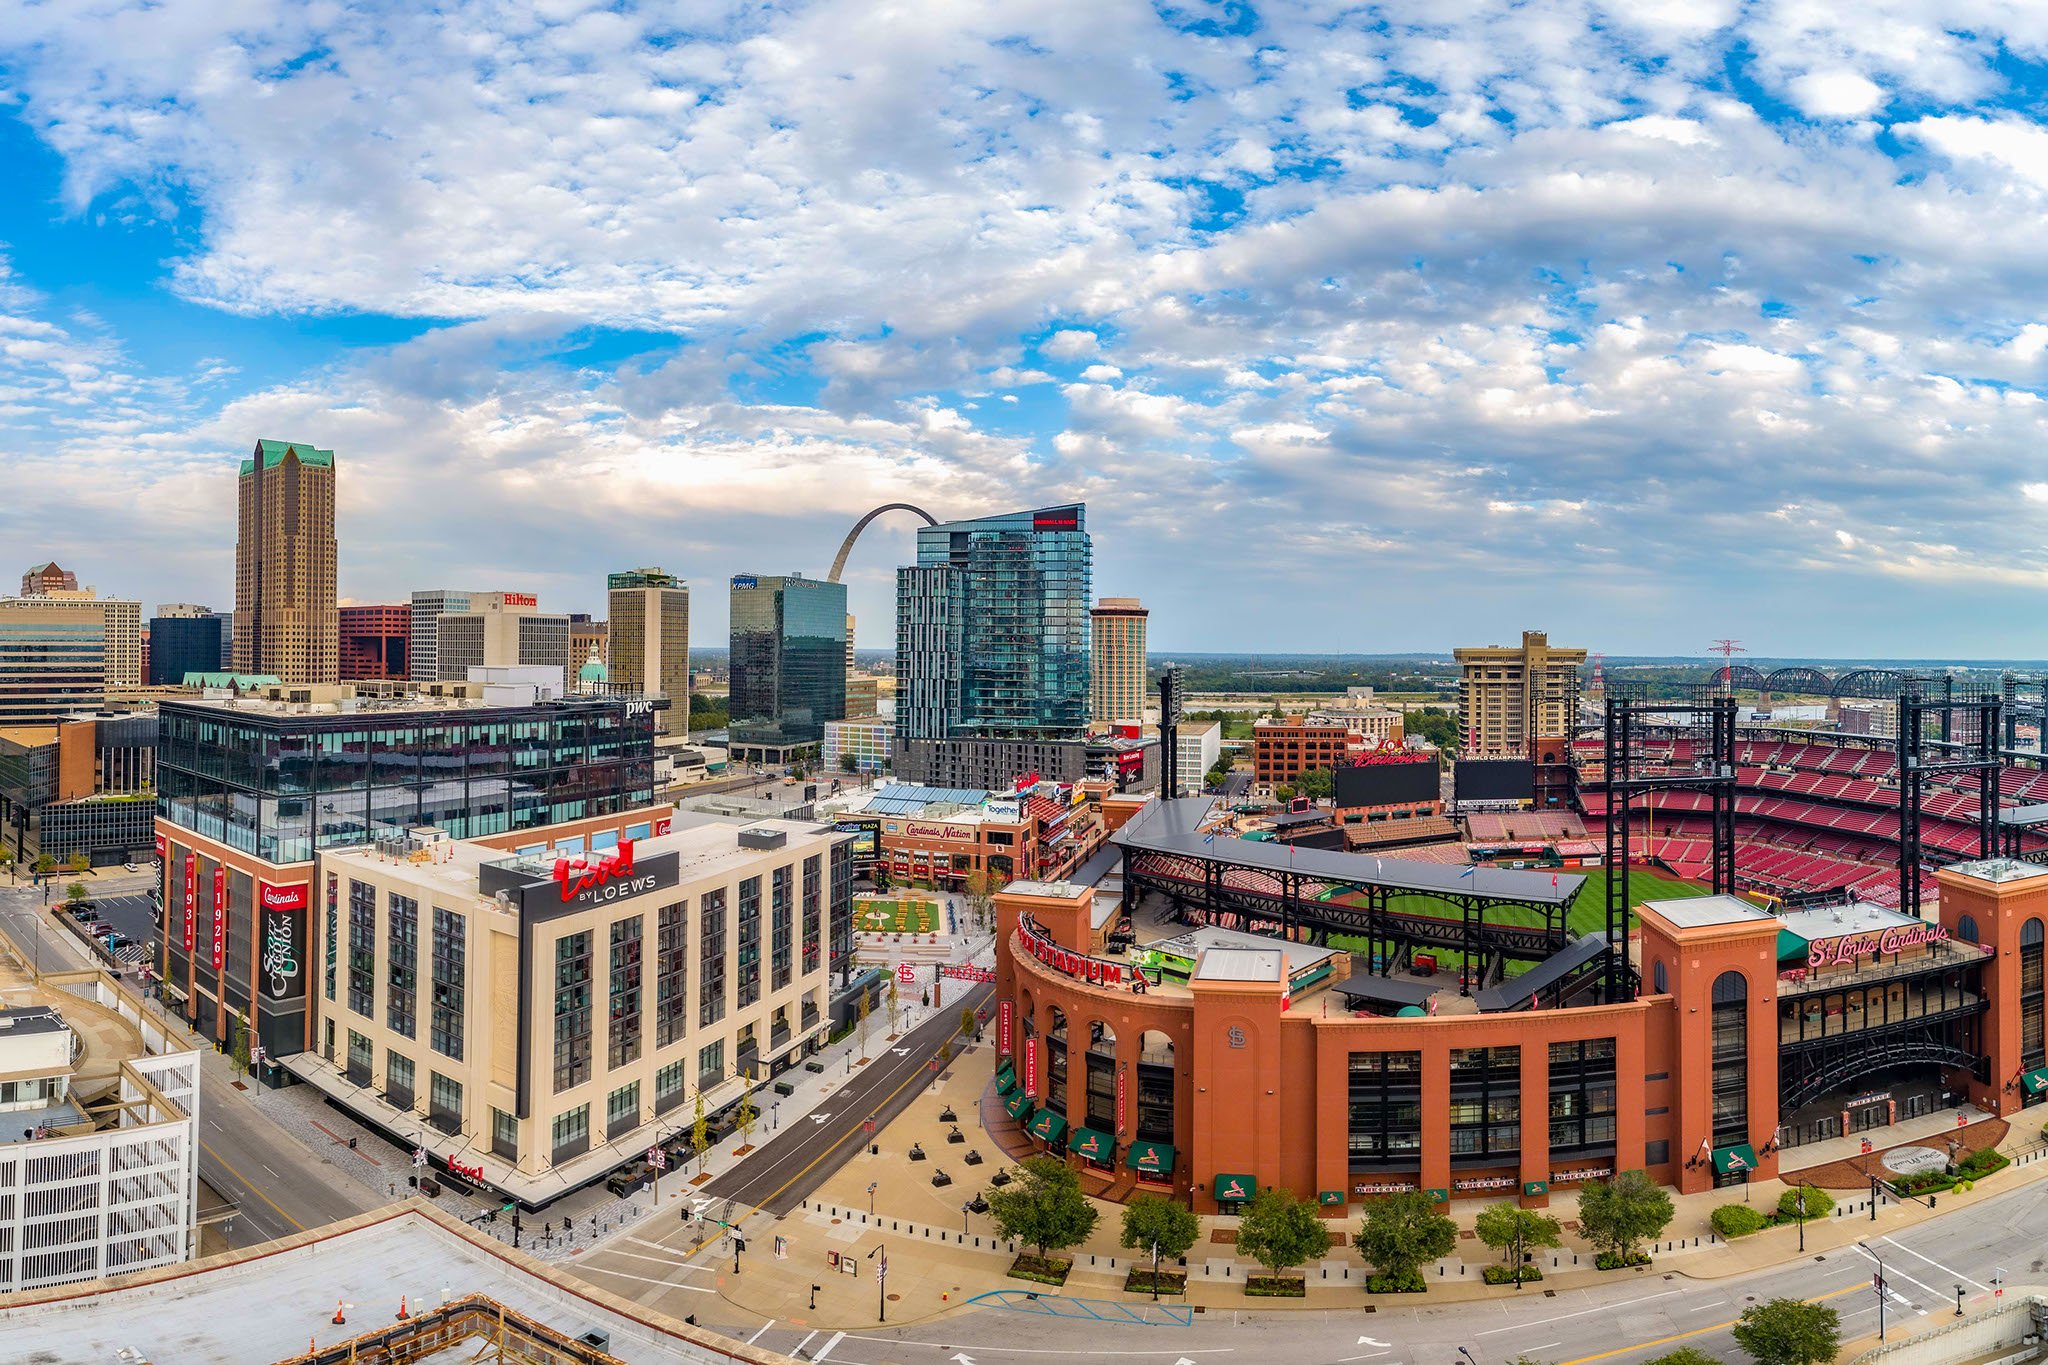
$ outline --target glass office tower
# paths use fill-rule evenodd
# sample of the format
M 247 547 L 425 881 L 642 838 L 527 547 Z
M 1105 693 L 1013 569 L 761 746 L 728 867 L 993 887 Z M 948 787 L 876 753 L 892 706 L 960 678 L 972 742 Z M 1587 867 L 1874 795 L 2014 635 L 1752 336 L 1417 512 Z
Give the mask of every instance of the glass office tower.
M 820 743 L 825 723 L 845 718 L 846 589 L 844 584 L 809 579 L 800 575 L 772 576 L 742 574 L 731 579 L 730 624 L 730 733 L 734 745 L 783 748 Z
M 910 740 L 967 737 L 1040 738 L 1074 735 L 1087 727 L 1090 681 L 1091 542 L 1085 528 L 1085 506 L 1073 504 L 924 527 L 917 530 L 917 566 L 898 570 L 900 704 L 899 735 Z

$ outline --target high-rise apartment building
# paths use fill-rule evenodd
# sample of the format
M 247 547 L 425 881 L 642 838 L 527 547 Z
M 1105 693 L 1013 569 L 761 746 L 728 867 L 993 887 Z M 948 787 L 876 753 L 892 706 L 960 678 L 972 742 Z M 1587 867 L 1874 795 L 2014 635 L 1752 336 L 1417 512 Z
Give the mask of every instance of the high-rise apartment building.
M 1147 611 L 1137 598 L 1102 598 L 1091 613 L 1092 641 L 1090 719 L 1098 725 L 1141 724 L 1146 703 Z
M 792 576 L 741 574 L 731 578 L 730 697 L 732 751 L 736 757 L 759 750 L 759 756 L 778 762 L 791 749 L 820 743 L 825 723 L 843 719 L 846 713 L 845 584 Z
M 32 596 L 7 600 L 22 612 L 46 611 L 64 613 L 80 608 L 96 614 L 101 623 L 102 688 L 108 691 L 132 691 L 143 684 L 140 602 L 130 600 L 99 597 L 92 587 L 80 589 L 54 589 Z
M 0 600 L 0 727 L 51 722 L 77 710 L 98 710 L 106 694 L 105 616 L 98 602 L 21 598 Z
M 437 589 L 413 591 L 410 596 L 410 618 L 407 653 L 409 675 L 416 681 L 434 681 L 441 677 L 438 668 L 438 639 L 439 619 L 444 614 L 469 612 L 471 599 L 485 596 L 482 592 Z
M 1076 735 L 1086 728 L 1090 696 L 1089 617 L 1091 550 L 1083 506 L 1074 504 L 918 528 L 916 565 L 898 570 L 898 736 L 905 739 L 995 738 L 1044 739 Z
M 194 604 L 160 604 L 150 623 L 150 650 L 147 683 L 151 686 L 179 686 L 188 673 L 210 673 L 223 671 L 228 662 L 224 637 L 226 614 L 210 612 L 206 607 Z
M 335 530 L 336 470 L 333 452 L 303 444 L 259 439 L 251 457 L 243 461 L 239 472 L 235 618 L 232 645 L 235 672 L 272 675 L 289 684 L 335 683 L 339 675 L 339 625 L 336 582 L 337 558 Z
M 465 681 L 471 668 L 525 666 L 559 669 L 563 680 L 560 693 L 574 673 L 570 657 L 570 628 L 567 615 L 539 612 L 535 595 L 524 593 L 470 593 L 468 610 L 440 614 L 437 627 L 437 679 Z
M 389 605 L 355 605 L 339 607 L 339 676 L 344 680 L 401 680 L 409 677 L 407 657 L 411 612 L 408 604 Z
M 1550 647 L 1545 632 L 1523 631 L 1520 646 L 1460 647 L 1453 652 L 1460 667 L 1460 701 L 1463 757 L 1528 757 L 1538 739 L 1569 739 L 1576 721 L 1580 670 L 1588 655 L 1584 648 Z
M 78 588 L 76 573 L 64 569 L 54 562 L 47 562 L 33 566 L 23 574 L 21 592 L 22 597 L 42 596 L 54 592 L 75 592 Z
M 855 648 L 855 617 L 850 612 L 845 619 L 845 673 L 849 679 L 854 678 L 856 671 Z
M 689 727 L 689 590 L 681 580 L 655 567 L 608 574 L 607 683 L 614 690 L 668 698 L 669 709 L 656 713 L 657 733 L 687 735 Z

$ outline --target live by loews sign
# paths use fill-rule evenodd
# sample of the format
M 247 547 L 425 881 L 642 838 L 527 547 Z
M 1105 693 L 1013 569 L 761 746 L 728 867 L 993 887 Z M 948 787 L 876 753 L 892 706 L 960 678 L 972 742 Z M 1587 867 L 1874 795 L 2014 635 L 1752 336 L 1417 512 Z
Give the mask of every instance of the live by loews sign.
M 679 882 L 679 861 L 675 852 L 639 857 L 632 841 L 621 841 L 617 847 L 598 855 L 567 856 L 554 858 L 546 879 L 534 880 L 531 873 L 503 864 L 489 864 L 483 869 L 479 887 L 487 894 L 502 890 L 513 892 L 527 918 L 553 919 L 576 911 L 595 908 L 674 887 Z

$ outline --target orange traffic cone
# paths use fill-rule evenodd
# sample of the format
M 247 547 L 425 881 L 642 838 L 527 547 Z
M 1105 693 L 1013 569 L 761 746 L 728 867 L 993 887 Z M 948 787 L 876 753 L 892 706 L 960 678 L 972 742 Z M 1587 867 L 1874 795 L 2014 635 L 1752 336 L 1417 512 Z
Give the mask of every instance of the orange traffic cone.
M 343 1303 L 338 1298 L 335 1312 L 331 1321 L 336 1325 L 344 1325 L 346 1321 L 343 1310 Z
M 409 1316 L 406 1297 L 402 1294 L 401 1299 L 401 1304 L 397 1314 L 397 1320 L 402 1321 L 407 1320 Z

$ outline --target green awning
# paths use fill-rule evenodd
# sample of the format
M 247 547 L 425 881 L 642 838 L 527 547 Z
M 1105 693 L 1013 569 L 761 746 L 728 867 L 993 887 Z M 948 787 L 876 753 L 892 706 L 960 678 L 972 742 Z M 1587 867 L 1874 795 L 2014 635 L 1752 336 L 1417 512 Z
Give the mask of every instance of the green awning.
M 1036 1114 L 1026 1126 L 1027 1135 L 1050 1144 L 1057 1144 L 1067 1127 L 1067 1121 L 1060 1115 L 1050 1109 L 1043 1109 Z
M 995 1074 L 999 1084 L 1007 1075 L 1014 1084 L 1015 1075 L 1014 1066 L 1010 1059 L 1005 1058 L 1000 1063 Z
M 1007 1096 L 1015 1089 L 1017 1084 L 1013 1073 L 1006 1070 L 997 1072 L 995 1080 L 997 1094 Z
M 1219 1202 L 1248 1202 L 1257 1192 L 1257 1183 L 1253 1176 L 1241 1174 L 1217 1174 L 1214 1179 L 1214 1197 Z
M 1109 1164 L 1114 1158 L 1115 1141 L 1112 1135 L 1085 1126 L 1074 1128 L 1068 1138 L 1068 1150 L 1092 1162 Z
M 1164 1177 L 1170 1174 L 1175 1160 L 1175 1149 L 1173 1145 L 1159 1142 L 1138 1141 L 1133 1143 L 1127 1155 L 1126 1165 L 1144 1176 Z
M 1347 1205 L 1347 1196 L 1344 1190 L 1320 1190 L 1317 1199 L 1319 1206 L 1328 1207 L 1335 1207 Z
M 1809 955 L 1810 944 L 1807 940 L 1787 929 L 1780 928 L 1777 937 L 1777 961 L 1782 962 L 1797 960 L 1803 963 Z
M 2048 1067 L 2027 1072 L 2022 1078 L 2021 1084 L 2025 1092 L 2030 1095 L 2038 1095 L 2048 1090 Z
M 1035 1104 L 1028 1092 L 1020 1089 L 1009 1096 L 1005 1104 L 1006 1113 L 1020 1122 L 1026 1122 Z
M 1758 1159 L 1752 1146 L 1745 1143 L 1714 1149 L 1712 1153 L 1713 1166 L 1717 1174 L 1739 1173 L 1743 1174 L 1754 1173 Z

